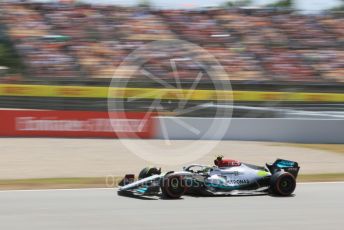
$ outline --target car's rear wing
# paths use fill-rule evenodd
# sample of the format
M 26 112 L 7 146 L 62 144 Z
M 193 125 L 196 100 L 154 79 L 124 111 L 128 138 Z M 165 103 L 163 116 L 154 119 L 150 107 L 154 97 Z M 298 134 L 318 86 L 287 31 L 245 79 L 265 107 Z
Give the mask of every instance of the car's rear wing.
M 267 167 L 270 171 L 273 174 L 279 171 L 283 170 L 290 173 L 291 174 L 292 174 L 296 179 L 300 168 L 297 162 L 292 161 L 288 160 L 281 159 L 277 159 L 273 164 L 266 164 Z

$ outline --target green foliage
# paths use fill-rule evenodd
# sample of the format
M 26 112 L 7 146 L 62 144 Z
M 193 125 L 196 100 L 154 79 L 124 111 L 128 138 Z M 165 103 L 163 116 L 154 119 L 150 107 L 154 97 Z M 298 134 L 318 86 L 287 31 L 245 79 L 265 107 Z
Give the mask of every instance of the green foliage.
M 15 53 L 8 44 L 0 42 L 0 66 L 10 67 L 10 72 L 13 73 L 19 72 L 19 71 L 21 67 L 21 63 L 19 59 Z
M 140 0 L 138 4 L 139 7 L 150 8 L 152 7 L 150 6 L 152 6 L 150 1 L 148 0 Z
M 270 7 L 276 7 L 281 8 L 279 7 L 292 8 L 293 6 L 293 1 L 291 0 L 280 0 L 280 1 L 267 5 Z
M 248 6 L 252 4 L 252 0 L 231 0 L 233 1 L 228 1 L 222 4 L 221 6 L 226 7 L 241 7 Z

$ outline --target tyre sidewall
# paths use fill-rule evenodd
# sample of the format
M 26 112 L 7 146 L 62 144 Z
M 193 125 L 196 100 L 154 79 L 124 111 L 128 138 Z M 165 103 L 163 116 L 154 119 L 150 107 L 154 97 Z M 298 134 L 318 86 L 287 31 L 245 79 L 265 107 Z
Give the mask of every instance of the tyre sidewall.
M 162 184 L 161 185 L 161 189 L 164 197 L 166 198 L 173 199 L 177 199 L 184 195 L 187 189 L 187 187 L 183 183 L 183 179 L 181 176 L 177 175 L 166 175 L 163 180 Z M 177 188 L 173 187 L 173 184 L 171 183 L 174 183 L 177 182 Z
M 271 182 L 271 187 L 273 194 L 281 196 L 287 196 L 291 195 L 294 191 L 296 187 L 296 182 L 295 177 L 291 174 L 287 172 L 281 171 L 280 171 L 272 175 Z M 289 179 L 289 182 L 291 182 L 290 187 L 291 188 L 287 190 L 289 191 L 283 191 L 282 184 L 281 186 L 282 182 L 286 179 Z

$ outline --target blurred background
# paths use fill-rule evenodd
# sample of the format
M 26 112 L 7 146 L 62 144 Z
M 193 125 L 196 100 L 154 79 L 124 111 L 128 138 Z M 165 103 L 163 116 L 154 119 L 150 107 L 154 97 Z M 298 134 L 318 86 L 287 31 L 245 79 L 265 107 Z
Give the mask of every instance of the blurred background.
M 0 0 L 0 137 L 1 152 L 0 157 L 0 188 L 2 179 L 43 178 L 98 177 L 103 187 L 105 175 L 119 176 L 129 172 L 138 172 L 143 166 L 153 162 L 169 170 L 176 170 L 173 166 L 196 161 L 208 164 L 219 154 L 260 165 L 275 158 L 294 159 L 302 165 L 302 174 L 335 173 L 331 179 L 344 178 L 343 168 L 344 152 L 344 1 L 340 0 L 160 0 L 108 0 L 90 1 L 56 0 L 52 1 Z M 120 141 L 109 138 L 123 137 Z
M 6 108 L 107 111 L 107 89 L 112 78 L 114 82 L 126 81 L 126 87 L 137 89 L 166 88 L 166 83 L 173 87 L 187 89 L 196 87 L 196 94 L 203 92 L 198 90 L 214 90 L 214 84 L 227 84 L 230 80 L 234 93 L 233 105 L 214 99 L 215 103 L 209 104 L 213 99 L 186 100 L 185 108 L 198 106 L 196 111 L 185 112 L 182 116 L 196 116 L 206 117 L 213 116 L 216 110 L 234 109 L 233 113 L 234 117 L 291 117 L 344 118 L 344 112 L 344 14 L 344 1 L 335 0 L 329 1 L 286 0 L 276 1 L 259 0 L 225 1 L 216 0 L 196 1 L 77 1 L 70 0 L 49 1 L 0 1 L 0 107 Z M 226 75 L 207 76 L 207 64 L 193 63 L 192 58 L 200 54 L 186 52 L 177 48 L 173 50 L 146 50 L 140 61 L 144 72 L 140 71 L 130 74 L 114 75 L 115 70 L 131 52 L 152 41 L 178 39 L 196 44 L 214 56 L 226 71 Z M 126 98 L 114 98 L 126 104 L 122 109 L 130 111 L 148 111 L 152 104 L 152 99 L 143 97 L 135 100 L 126 100 Z M 161 96 L 161 105 L 157 110 L 163 115 L 173 115 L 181 98 L 165 97 Z M 179 59 L 176 65 L 180 82 L 176 81 L 170 59 Z M 199 79 L 199 71 L 205 72 Z M 54 88 L 41 88 L 47 85 Z M 143 93 L 138 89 L 138 95 Z

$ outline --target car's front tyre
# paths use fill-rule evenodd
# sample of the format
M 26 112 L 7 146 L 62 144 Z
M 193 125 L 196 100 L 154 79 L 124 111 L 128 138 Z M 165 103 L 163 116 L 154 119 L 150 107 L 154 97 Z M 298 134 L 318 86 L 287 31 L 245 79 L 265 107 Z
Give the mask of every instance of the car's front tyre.
M 162 194 L 164 198 L 173 199 L 177 199 L 184 195 L 187 189 L 182 177 L 178 175 L 171 175 L 167 174 L 163 179 L 161 186 L 161 188 Z

